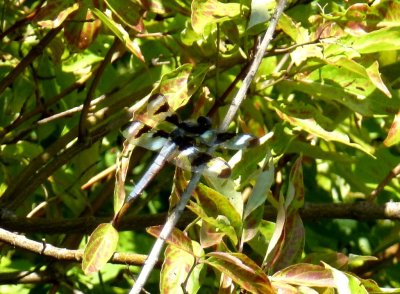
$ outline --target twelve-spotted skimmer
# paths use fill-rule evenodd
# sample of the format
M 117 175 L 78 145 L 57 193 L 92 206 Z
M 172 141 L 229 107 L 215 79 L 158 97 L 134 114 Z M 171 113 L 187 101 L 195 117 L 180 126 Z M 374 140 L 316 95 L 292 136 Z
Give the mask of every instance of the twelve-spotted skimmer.
M 165 96 L 161 94 L 156 94 L 149 102 L 145 122 L 135 121 L 127 128 L 123 132 L 124 137 L 128 139 L 130 143 L 154 151 L 159 151 L 159 154 L 146 172 L 138 182 L 127 198 L 127 202 L 132 200 L 139 196 L 147 185 L 163 166 L 166 161 L 170 161 L 179 167 L 194 172 L 201 170 L 204 175 L 225 178 L 231 174 L 231 168 L 227 162 L 220 157 L 215 157 L 205 151 L 209 148 L 215 146 L 233 150 L 239 150 L 248 147 L 256 146 L 259 142 L 258 138 L 248 134 L 238 134 L 226 132 L 219 132 L 211 128 L 212 124 L 210 118 L 201 115 L 196 121 L 188 120 L 181 122 L 177 115 L 168 111 L 168 105 Z M 163 116 L 168 124 L 165 131 L 162 127 L 153 133 L 152 128 L 157 126 L 150 117 Z M 150 126 L 145 123 L 150 122 Z

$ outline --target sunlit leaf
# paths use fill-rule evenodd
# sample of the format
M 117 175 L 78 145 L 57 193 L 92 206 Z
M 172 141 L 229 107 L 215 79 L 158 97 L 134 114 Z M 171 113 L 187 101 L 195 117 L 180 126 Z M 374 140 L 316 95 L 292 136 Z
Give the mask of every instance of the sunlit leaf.
M 130 39 L 130 37 L 128 33 L 121 25 L 117 23 L 106 15 L 103 12 L 96 8 L 94 8 L 93 12 L 103 23 L 106 26 L 113 32 L 118 39 L 120 39 L 123 44 L 138 58 L 142 61 L 144 61 L 144 57 L 142 54 L 138 45 L 135 41 Z
M 187 252 L 188 253 L 193 255 L 193 251 L 192 244 L 190 238 L 186 236 L 183 232 L 178 229 L 175 228 L 166 241 L 167 243 Z M 160 234 L 163 227 L 164 226 L 154 226 L 147 229 L 147 232 L 153 236 L 158 238 Z
M 398 114 L 396 114 L 393 121 L 386 138 L 385 137 L 384 144 L 389 147 L 399 143 L 400 141 L 400 113 Z
M 242 288 L 253 293 L 275 293 L 267 276 L 257 264 L 245 255 L 240 253 L 234 253 L 215 252 L 207 254 L 208 258 L 204 262 L 210 265 L 221 272 L 225 274 L 229 277 Z
M 330 270 L 332 273 L 333 278 L 335 282 L 338 293 L 349 293 L 347 294 L 354 293 L 368 293 L 364 286 L 361 284 L 359 279 L 354 276 L 350 274 L 345 273 L 334 268 L 326 264 L 325 265 L 326 269 Z
M 187 103 L 193 93 L 198 89 L 202 82 L 208 70 L 208 66 L 203 64 L 204 65 L 197 65 L 194 67 L 189 64 L 185 64 L 176 69 L 164 75 L 161 79 L 155 91 L 156 92 L 162 93 L 168 98 L 168 103 L 173 110 L 175 110 Z
M 143 31 L 142 15 L 145 10 L 140 4 L 140 3 L 134 0 L 121 1 L 113 0 L 104 0 L 108 8 L 125 24 L 139 32 Z
M 356 143 L 352 143 L 347 135 L 337 131 L 329 131 L 325 130 L 312 119 L 301 119 L 289 116 L 284 113 L 277 110 L 278 115 L 284 120 L 288 122 L 294 126 L 298 127 L 316 136 L 328 141 L 335 141 L 363 151 L 368 154 L 371 154 L 371 150 L 366 149 L 365 147 L 360 145 Z
M 160 289 L 161 293 L 196 293 L 201 286 L 200 273 L 205 264 L 195 264 L 196 261 L 193 255 L 186 253 L 188 252 L 175 246 L 170 245 L 166 247 L 164 261 L 160 275 Z M 198 256 L 202 255 L 202 250 L 198 243 L 193 242 L 193 246 L 195 249 Z
M 84 251 L 82 263 L 82 269 L 86 275 L 94 273 L 100 270 L 108 261 L 111 258 L 117 247 L 119 237 L 118 232 L 111 224 L 107 223 L 103 223 L 98 226 L 92 233 L 86 246 Z
M 238 3 L 223 3 L 216 0 L 196 0 L 192 2 L 192 11 L 191 20 L 194 31 L 200 34 L 208 24 L 213 23 L 225 21 L 235 17 L 239 17 L 241 12 L 241 5 Z
M 232 227 L 233 226 L 238 232 L 241 227 L 241 217 L 233 207 L 229 200 L 225 196 L 214 190 L 204 185 L 200 184 L 196 190 L 197 197 L 203 208 L 207 213 L 210 216 L 217 218 L 220 216 L 226 217 Z
M 35 17 L 35 19 L 41 27 L 48 28 L 55 28 L 61 25 L 73 12 L 79 10 L 80 4 L 72 0 L 54 0 L 47 3 L 39 12 Z
M 335 282 L 333 276 L 330 270 L 327 269 L 322 266 L 318 265 L 307 264 L 299 263 L 300 264 L 293 265 L 279 271 L 272 276 L 272 281 L 279 281 L 294 285 L 301 285 L 313 287 L 335 287 Z

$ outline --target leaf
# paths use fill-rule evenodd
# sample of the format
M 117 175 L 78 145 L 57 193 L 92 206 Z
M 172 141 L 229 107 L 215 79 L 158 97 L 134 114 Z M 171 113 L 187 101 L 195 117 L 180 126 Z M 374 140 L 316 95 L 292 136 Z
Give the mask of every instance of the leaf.
M 303 206 L 304 196 L 304 192 L 303 175 L 301 165 L 302 158 L 300 156 L 293 166 L 290 174 L 287 195 L 284 199 L 280 196 L 276 226 L 276 227 L 268 247 L 264 262 L 265 266 L 272 271 L 283 268 L 292 264 L 300 259 L 304 247 L 305 233 L 302 221 L 297 210 Z
M 176 247 L 192 255 L 194 254 L 193 252 L 192 243 L 191 239 L 184 234 L 183 232 L 176 228 L 174 228 L 172 232 L 166 241 L 167 243 Z M 154 226 L 147 229 L 147 232 L 152 235 L 158 238 L 160 234 L 163 227 L 164 226 Z
M 267 196 L 270 192 L 270 188 L 274 180 L 274 168 L 271 156 L 268 160 L 266 158 L 264 165 L 263 170 L 256 180 L 256 183 L 248 200 L 246 204 L 243 216 L 244 222 L 242 242 L 249 240 L 254 237 L 257 232 L 257 228 L 259 223 L 263 217 L 264 206 Z
M 39 10 L 39 13 L 35 16 L 34 20 L 37 21 L 38 25 L 44 28 L 49 28 L 51 29 L 59 27 L 73 12 L 79 10 L 80 4 L 72 0 L 54 0 L 47 3 L 43 8 Z
M 129 35 L 127 31 L 120 25 L 103 13 L 103 12 L 96 8 L 95 9 L 94 7 L 93 12 L 115 35 L 137 58 L 143 62 L 144 62 L 144 58 L 138 45 L 136 42 L 131 40 Z
M 226 197 L 215 190 L 212 189 L 203 184 L 199 184 L 196 190 L 196 194 L 202 207 L 206 211 L 207 215 L 216 218 L 220 216 L 224 216 L 228 220 L 230 225 L 235 228 L 236 232 L 240 231 L 242 224 L 241 217 Z
M 314 287 L 334 287 L 335 285 L 334 279 L 331 271 L 319 265 L 315 265 L 302 263 L 298 263 L 300 264 L 293 265 L 279 271 L 272 276 L 272 281 L 277 281 L 284 282 L 289 284 L 305 286 Z
M 186 252 L 178 247 L 169 245 L 165 251 L 165 257 L 160 276 L 160 289 L 161 293 L 183 293 L 183 284 L 186 280 L 185 287 L 185 293 L 196 293 L 201 286 L 200 279 L 200 271 L 204 268 L 204 264 L 195 264 L 196 261 L 193 255 Z M 193 242 L 193 247 L 196 248 L 196 255 L 199 256 L 203 255 L 202 249 L 197 242 Z
M 120 1 L 116 0 L 104 0 L 107 6 L 124 24 L 135 30 L 139 32 L 143 31 L 144 27 L 142 19 L 142 16 L 145 10 L 139 3 L 133 0 Z
M 285 200 L 285 207 L 288 212 L 296 211 L 304 206 L 304 186 L 303 182 L 302 159 L 301 155 L 296 161 L 293 166 L 290 173 L 289 178 L 288 189 L 287 194 Z
M 367 294 L 368 292 L 362 284 L 359 279 L 352 275 L 345 273 L 334 268 L 326 264 L 325 263 L 325 267 L 331 271 L 336 285 L 335 286 L 337 289 L 338 293 L 343 294 L 363 293 Z
M 355 50 L 362 54 L 366 54 L 378 52 L 398 50 L 400 49 L 400 32 L 398 27 L 390 27 L 377 30 L 373 31 L 364 35 L 355 37 L 346 37 L 338 41 L 344 46 L 350 46 Z
M 285 34 L 286 34 L 294 41 L 298 44 L 301 44 L 310 41 L 310 38 L 308 30 L 304 28 L 301 24 L 301 23 L 296 22 L 290 17 L 287 14 L 283 13 L 280 18 L 278 24 Z
M 203 205 L 198 205 L 197 203 L 191 202 L 188 206 L 189 209 L 203 220 L 216 228 L 222 233 L 228 236 L 235 246 L 238 242 L 238 236 L 235 230 L 229 222 L 227 218 L 225 216 L 221 215 L 217 216 L 218 217 L 208 216 L 206 211 Z
M 253 293 L 261 293 L 265 294 L 270 293 L 275 293 L 272 288 L 271 284 L 268 277 L 256 263 L 243 254 L 239 253 L 214 252 L 207 254 L 207 258 L 204 262 L 212 266 L 232 279 L 237 284 L 244 289 Z
M 207 222 L 203 222 L 200 229 L 200 242 L 202 247 L 205 248 L 220 244 L 225 234 L 217 231 L 219 230 L 214 226 L 209 225 Z
M 295 126 L 327 141 L 335 141 L 349 146 L 360 150 L 372 156 L 371 151 L 367 149 L 359 144 L 351 142 L 349 137 L 345 134 L 341 133 L 337 131 L 326 131 L 312 119 L 301 119 L 289 116 L 279 110 L 276 110 L 278 115 L 284 120 L 288 122 L 292 125 Z
M 267 27 L 267 23 L 269 20 L 271 16 L 270 12 L 274 9 L 276 5 L 275 1 L 267 0 L 252 0 L 251 3 L 251 9 L 250 18 L 247 27 L 248 34 L 255 34 L 259 33 L 259 30 L 263 30 Z
M 378 61 L 374 61 L 371 66 L 366 69 L 368 76 L 374 85 L 387 96 L 391 98 L 393 96 L 392 95 L 384 83 L 381 78 L 381 75 L 379 71 L 379 65 Z
M 86 246 L 85 246 L 82 263 L 82 269 L 86 276 L 98 271 L 105 265 L 112 256 L 115 251 L 117 247 L 119 237 L 118 232 L 111 224 L 107 223 L 103 223 L 98 226 L 92 233 Z
M 168 103 L 172 110 L 175 110 L 186 104 L 189 100 L 193 93 L 197 91 L 202 83 L 205 76 L 209 68 L 209 66 L 205 64 L 199 64 L 194 67 L 190 64 L 184 64 L 176 69 L 162 76 L 161 80 L 155 90 L 153 90 L 153 93 L 163 93 L 167 97 Z
M 205 28 L 208 24 L 226 21 L 233 18 L 240 16 L 241 10 L 241 4 L 237 3 L 223 3 L 216 0 L 194 0 L 192 3 L 192 9 L 191 20 L 192 26 L 195 32 L 199 34 L 203 33 Z
M 92 11 L 87 7 L 81 7 L 65 25 L 64 28 L 64 34 L 66 39 L 70 45 L 79 50 L 83 50 L 89 47 L 93 43 L 96 38 L 100 28 L 101 24 L 99 20 L 94 18 Z
M 325 250 L 322 252 L 315 252 L 308 254 L 307 255 L 301 262 L 318 265 L 322 262 L 321 261 L 339 269 L 348 267 L 349 259 L 346 255 L 342 254 L 344 253 L 329 251 L 331 250 Z
M 384 141 L 384 145 L 388 147 L 390 147 L 399 143 L 400 141 L 400 111 L 399 113 L 395 115 L 394 119 L 387 135 L 387 136 Z

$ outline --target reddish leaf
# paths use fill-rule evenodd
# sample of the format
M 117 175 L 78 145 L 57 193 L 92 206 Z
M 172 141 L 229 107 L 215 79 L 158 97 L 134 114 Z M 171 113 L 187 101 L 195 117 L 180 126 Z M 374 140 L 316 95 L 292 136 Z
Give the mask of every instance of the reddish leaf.
M 343 253 L 335 252 L 319 252 L 317 253 L 312 253 L 307 255 L 307 257 L 302 260 L 303 263 L 307 263 L 312 264 L 319 265 L 322 261 L 334 267 L 339 269 L 343 268 L 347 266 L 349 262 L 349 258 L 345 255 Z
M 207 254 L 208 258 L 204 262 L 210 265 L 229 277 L 237 284 L 244 289 L 253 293 L 261 293 L 265 294 L 270 293 L 275 293 L 267 276 L 257 264 L 245 255 L 240 253 L 215 252 Z
M 303 161 L 301 155 L 296 161 L 291 170 L 289 181 L 289 185 L 285 202 L 285 207 L 289 213 L 293 211 L 296 211 L 304 205 L 304 192 L 303 175 L 302 166 L 301 162 Z
M 98 226 L 91 235 L 87 244 L 84 250 L 82 265 L 82 269 L 86 275 L 99 271 L 108 261 L 111 257 L 115 251 L 118 243 L 118 232 L 111 224 L 107 223 L 103 223 Z
M 307 286 L 314 287 L 335 287 L 335 282 L 332 273 L 329 269 L 324 268 L 323 266 L 308 264 L 301 263 L 286 268 L 278 272 L 273 275 L 273 280 L 295 285 Z
M 75 48 L 79 50 L 83 50 L 90 46 L 95 39 L 98 33 L 101 24 L 100 20 L 96 19 L 94 15 L 90 9 L 86 7 L 81 7 L 73 17 L 64 27 L 64 34 L 67 41 Z
M 223 241 L 222 240 L 225 234 L 217 231 L 217 230 L 214 226 L 210 226 L 207 222 L 203 222 L 201 226 L 200 235 L 200 242 L 202 247 L 204 248 L 213 246 L 218 244 Z
M 55 0 L 49 1 L 47 3 L 39 12 L 35 17 L 34 20 L 38 22 L 38 25 L 44 28 L 55 28 L 61 25 L 68 16 L 75 11 L 79 9 L 79 4 L 72 0 Z
M 191 239 L 186 236 L 183 232 L 178 229 L 174 228 L 173 232 L 170 235 L 166 241 L 168 244 L 173 245 L 185 251 L 190 254 L 194 255 L 191 241 Z M 158 238 L 160 234 L 163 227 L 164 226 L 154 226 L 147 229 L 147 232 L 152 235 Z
M 395 117 L 389 131 L 387 136 L 384 141 L 385 146 L 390 147 L 400 142 L 400 111 Z

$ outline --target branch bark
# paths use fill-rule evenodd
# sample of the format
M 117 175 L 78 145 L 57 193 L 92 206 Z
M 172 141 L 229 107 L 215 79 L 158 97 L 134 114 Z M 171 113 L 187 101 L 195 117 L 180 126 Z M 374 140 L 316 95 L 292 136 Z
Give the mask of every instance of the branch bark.
M 14 247 L 22 249 L 44 256 L 48 257 L 53 258 L 60 261 L 81 262 L 83 255 L 83 250 L 74 250 L 63 248 L 57 247 L 45 242 L 39 242 L 31 240 L 22 235 L 19 235 L 6 230 L 0 228 L 0 240 Z M 146 255 L 126 253 L 121 253 L 115 252 L 110 261 L 110 262 L 115 264 L 138 265 L 142 265 L 147 257 Z M 160 263 L 157 264 L 160 266 Z
M 306 203 L 304 207 L 299 211 L 303 221 L 319 219 L 352 219 L 362 221 L 368 221 L 380 219 L 400 220 L 400 202 L 389 202 L 382 204 L 377 204 L 367 201 L 364 202 L 330 204 L 332 203 Z M 71 219 L 50 219 L 5 217 L 1 219 L 1 227 L 5 229 L 22 233 L 31 233 L 54 234 L 91 233 L 99 224 L 112 221 L 112 217 L 97 218 L 95 217 L 86 217 Z M 119 228 L 120 231 L 131 231 L 142 230 L 147 227 L 162 225 L 167 217 L 167 212 L 153 215 L 139 215 L 127 216 L 122 219 Z M 194 220 L 195 216 L 191 211 L 185 211 L 176 226 L 182 228 Z M 264 211 L 264 219 L 269 220 L 276 220 L 276 211 L 272 206 L 266 205 Z

